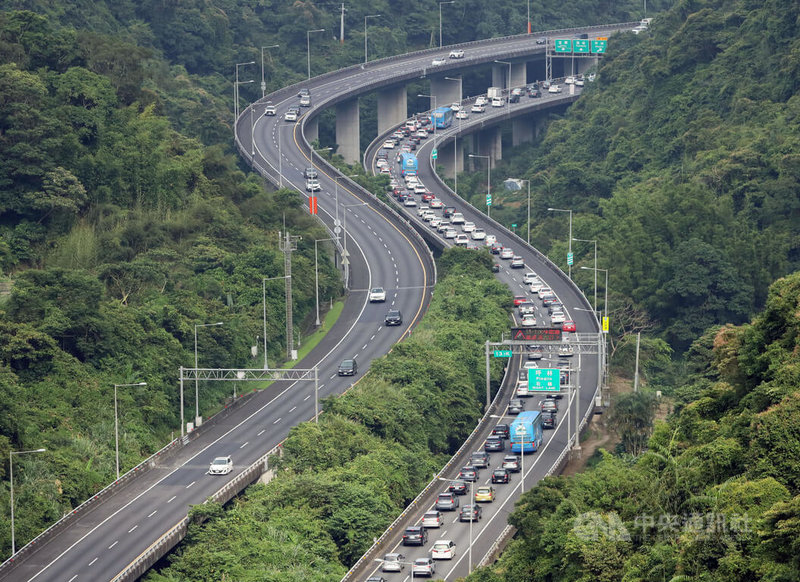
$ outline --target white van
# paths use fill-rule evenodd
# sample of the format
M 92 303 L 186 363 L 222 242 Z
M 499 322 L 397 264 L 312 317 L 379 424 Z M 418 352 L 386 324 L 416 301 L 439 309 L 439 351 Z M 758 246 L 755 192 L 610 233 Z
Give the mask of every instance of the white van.
M 494 107 L 503 107 L 505 103 L 505 101 L 503 97 L 494 97 L 491 102 L 491 106 Z

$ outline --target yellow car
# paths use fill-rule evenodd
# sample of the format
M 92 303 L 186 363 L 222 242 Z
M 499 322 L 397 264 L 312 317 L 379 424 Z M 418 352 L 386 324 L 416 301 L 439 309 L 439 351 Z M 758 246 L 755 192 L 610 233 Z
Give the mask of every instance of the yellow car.
M 492 486 L 479 486 L 475 493 L 475 502 L 493 502 L 495 497 L 495 492 Z

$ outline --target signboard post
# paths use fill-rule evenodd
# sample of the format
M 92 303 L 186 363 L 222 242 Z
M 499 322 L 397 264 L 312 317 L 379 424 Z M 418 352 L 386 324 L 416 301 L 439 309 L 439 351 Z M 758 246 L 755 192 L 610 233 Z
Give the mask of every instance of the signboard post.
M 557 368 L 542 368 L 540 369 L 529 369 L 528 378 L 528 386 L 529 392 L 545 392 L 560 391 L 560 370 Z

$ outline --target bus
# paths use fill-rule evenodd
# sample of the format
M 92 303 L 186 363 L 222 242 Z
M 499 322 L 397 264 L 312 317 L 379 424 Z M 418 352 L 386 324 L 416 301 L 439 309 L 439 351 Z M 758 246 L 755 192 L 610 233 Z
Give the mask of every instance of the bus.
M 512 452 L 519 453 L 536 452 L 541 445 L 543 432 L 542 425 L 542 418 L 539 411 L 525 411 L 520 413 L 512 423 L 509 432 Z
M 431 120 L 436 129 L 444 129 L 450 127 L 454 115 L 453 110 L 448 106 L 440 107 L 434 110 L 431 115 Z
M 405 152 L 401 154 L 400 159 L 401 168 L 400 172 L 402 177 L 413 175 L 417 175 L 418 165 L 417 157 L 414 154 Z

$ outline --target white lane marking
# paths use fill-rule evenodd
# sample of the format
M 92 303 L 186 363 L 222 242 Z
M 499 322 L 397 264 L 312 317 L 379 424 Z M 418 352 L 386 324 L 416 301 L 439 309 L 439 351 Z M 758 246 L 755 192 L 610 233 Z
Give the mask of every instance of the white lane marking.
M 96 556 L 88 565 L 90 566 L 94 564 L 98 559 Z
M 158 510 L 155 510 L 152 512 L 147 516 L 148 518 L 151 517 L 156 514 Z
M 304 401 L 308 400 L 310 397 L 310 395 L 307 395 L 304 399 Z
M 175 496 L 172 497 L 166 502 L 169 503 L 175 499 L 177 497 Z
M 129 530 L 128 529 L 128 533 L 132 533 L 134 530 L 138 528 L 138 524 L 134 526 Z
M 362 346 L 362 350 L 365 350 L 368 344 L 365 344 Z
M 187 489 L 193 486 L 196 482 L 197 481 L 193 481 L 185 487 Z
M 273 424 L 273 425 L 276 424 L 282 420 L 282 417 L 280 417 L 274 421 Z
M 291 408 L 289 412 L 293 412 L 297 407 L 295 406 Z
M 109 546 L 108 547 L 109 551 L 111 549 L 118 544 L 118 540 L 114 542 Z
M 78 575 L 75 575 L 71 578 L 70 578 L 68 582 L 72 582 L 76 579 Z
M 373 341 L 375 339 L 376 335 L 377 334 L 375 334 L 371 336 L 370 341 Z M 394 303 L 395 302 L 392 302 L 392 306 Z
M 265 429 L 261 430 L 258 434 L 257 432 L 257 436 L 261 436 L 265 431 Z
M 248 445 L 249 443 L 249 441 L 246 442 L 239 447 L 241 449 Z

